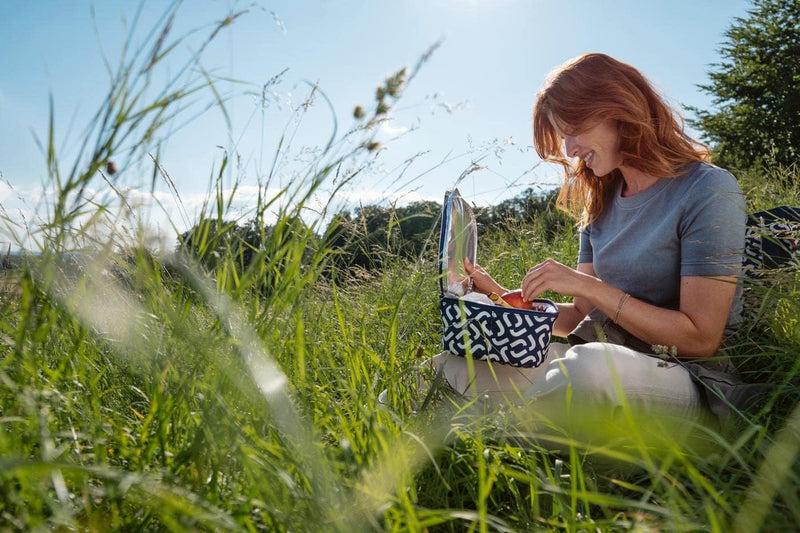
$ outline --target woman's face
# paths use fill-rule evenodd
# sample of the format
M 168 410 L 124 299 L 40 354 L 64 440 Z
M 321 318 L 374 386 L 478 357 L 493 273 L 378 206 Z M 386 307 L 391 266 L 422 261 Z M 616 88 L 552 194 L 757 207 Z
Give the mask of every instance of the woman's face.
M 563 130 L 571 131 L 572 128 L 561 128 L 554 123 L 556 131 L 564 141 L 564 148 L 566 156 L 570 158 L 579 158 L 598 176 L 605 176 L 622 165 L 622 157 L 619 150 L 619 137 L 615 122 L 611 120 L 607 120 L 578 133 L 568 134 Z

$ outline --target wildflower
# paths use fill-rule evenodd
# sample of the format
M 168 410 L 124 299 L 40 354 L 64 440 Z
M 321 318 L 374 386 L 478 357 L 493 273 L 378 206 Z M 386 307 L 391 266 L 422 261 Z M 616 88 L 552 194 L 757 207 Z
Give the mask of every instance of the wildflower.
M 674 345 L 670 346 L 662 345 L 652 345 L 651 348 L 655 355 L 665 360 L 670 359 L 670 355 L 672 358 L 676 358 L 678 354 L 677 351 L 677 347 Z

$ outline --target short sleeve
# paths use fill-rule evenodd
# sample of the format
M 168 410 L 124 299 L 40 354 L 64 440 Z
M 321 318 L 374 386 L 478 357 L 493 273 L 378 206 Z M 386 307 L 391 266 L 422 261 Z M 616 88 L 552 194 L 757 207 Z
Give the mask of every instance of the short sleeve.
M 593 263 L 593 252 L 590 240 L 591 230 L 591 224 L 590 224 L 581 229 L 580 234 L 578 258 L 578 264 L 585 263 Z
M 681 244 L 681 276 L 694 276 L 736 275 L 741 269 L 746 220 L 746 205 L 741 191 L 735 179 L 728 171 L 715 167 L 709 167 L 707 173 L 690 188 L 685 197 L 685 210 L 679 228 Z

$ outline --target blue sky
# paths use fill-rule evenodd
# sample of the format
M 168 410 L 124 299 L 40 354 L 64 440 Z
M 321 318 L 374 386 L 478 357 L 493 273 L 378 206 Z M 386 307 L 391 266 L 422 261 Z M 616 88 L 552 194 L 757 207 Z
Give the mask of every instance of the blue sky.
M 734 17 L 746 16 L 749 0 L 602 0 L 282 0 L 276 1 L 192 0 L 181 4 L 173 32 L 177 35 L 197 28 L 203 36 L 229 12 L 245 9 L 249 12 L 223 31 L 201 59 L 203 67 L 216 76 L 238 81 L 218 81 L 218 89 L 229 97 L 230 131 L 219 109 L 213 108 L 182 127 L 172 126 L 161 150 L 162 163 L 177 187 L 190 221 L 207 195 L 211 170 L 219 167 L 223 151 L 237 155 L 238 165 L 226 179 L 238 182 L 243 191 L 264 179 L 278 136 L 308 92 L 308 82 L 316 82 L 333 105 L 341 132 L 353 123 L 351 115 L 354 105 L 371 105 L 376 86 L 401 66 L 413 66 L 430 45 L 442 43 L 406 90 L 395 112 L 378 136 L 386 144 L 371 172 L 342 196 L 353 203 L 438 199 L 477 157 L 483 167 L 458 185 L 465 197 L 479 205 L 493 204 L 529 188 L 546 189 L 558 182 L 558 169 L 538 163 L 531 148 L 530 111 L 535 94 L 550 69 L 587 50 L 605 52 L 639 67 L 673 103 L 709 108 L 712 99 L 696 87 L 708 81 L 709 66 L 719 60 L 718 50 Z M 24 217 L 29 226 L 46 211 L 47 186 L 45 161 L 33 137 L 46 138 L 50 94 L 55 102 L 56 141 L 64 167 L 70 166 L 82 132 L 107 93 L 109 81 L 103 57 L 115 66 L 139 1 L 124 0 L 2 0 L 0 6 L 0 202 L 10 218 Z M 332 112 L 319 100 L 300 126 L 295 149 L 324 145 L 332 131 Z M 150 190 L 151 164 L 146 160 L 126 166 L 116 179 L 121 190 Z M 163 206 L 149 209 L 148 222 L 159 231 L 169 231 L 164 218 L 183 224 L 170 204 L 166 184 L 155 183 Z M 145 1 L 134 42 L 139 42 L 169 4 Z M 267 108 L 255 98 L 266 81 L 289 68 L 271 88 Z M 402 176 L 398 177 L 398 167 L 417 153 Z M 246 202 L 237 208 L 246 217 Z M 0 241 L 12 240 L 0 232 Z

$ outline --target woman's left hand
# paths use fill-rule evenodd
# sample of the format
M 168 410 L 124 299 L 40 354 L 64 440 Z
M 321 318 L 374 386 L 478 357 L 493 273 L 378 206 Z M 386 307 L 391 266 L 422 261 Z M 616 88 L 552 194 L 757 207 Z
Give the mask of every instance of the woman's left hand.
M 501 294 L 507 291 L 489 275 L 480 265 L 476 264 L 473 265 L 467 258 L 464 258 L 464 262 L 465 270 L 472 280 L 474 284 L 474 291 L 486 294 L 493 292 Z
M 553 259 L 547 260 L 531 268 L 522 280 L 521 286 L 525 300 L 532 301 L 546 291 L 552 291 L 566 296 L 579 297 L 587 295 L 591 282 L 598 282 L 597 278 L 564 265 Z

